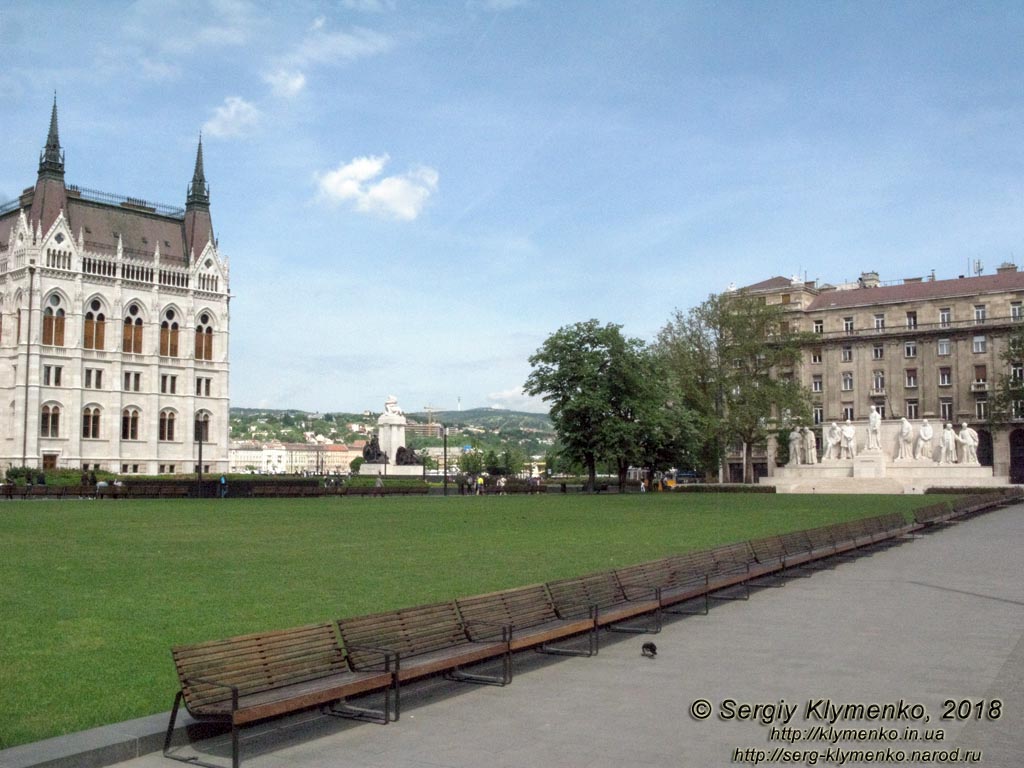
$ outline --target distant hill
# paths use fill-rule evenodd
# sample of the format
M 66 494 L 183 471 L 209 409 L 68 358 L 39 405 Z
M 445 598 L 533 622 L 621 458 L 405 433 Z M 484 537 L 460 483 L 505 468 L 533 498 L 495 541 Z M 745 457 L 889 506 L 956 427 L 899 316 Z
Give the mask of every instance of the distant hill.
M 434 412 L 432 416 L 434 421 L 453 426 L 461 426 L 472 425 L 493 431 L 517 429 L 535 430 L 545 432 L 555 432 L 549 415 L 526 412 L 488 408 L 477 408 L 468 410 Z M 429 421 L 426 412 L 408 413 L 409 418 L 419 422 Z

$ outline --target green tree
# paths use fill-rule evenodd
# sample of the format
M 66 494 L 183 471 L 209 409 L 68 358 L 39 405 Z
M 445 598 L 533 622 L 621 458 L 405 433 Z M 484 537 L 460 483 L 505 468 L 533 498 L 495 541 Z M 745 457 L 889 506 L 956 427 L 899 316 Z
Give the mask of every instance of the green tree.
M 459 458 L 458 462 L 459 470 L 465 474 L 478 474 L 484 471 L 484 454 L 479 451 L 472 450 L 462 454 Z
M 1024 326 L 1017 326 L 1006 338 L 1006 345 L 1000 357 L 1007 367 L 995 377 L 993 394 L 989 401 L 988 421 L 991 427 L 1024 416 Z
M 667 365 L 669 388 L 695 414 L 695 433 L 701 436 L 695 455 L 698 465 L 706 472 L 712 472 L 720 466 L 729 445 L 737 441 L 744 443 L 744 480 L 753 481 L 749 447 L 765 443 L 769 435 L 781 426 L 794 421 L 806 424 L 810 421 L 810 395 L 792 375 L 792 370 L 800 361 L 803 346 L 811 335 L 790 331 L 785 305 L 764 303 L 763 298 L 734 292 L 712 296 L 688 312 L 677 311 L 658 335 L 657 345 Z
M 350 469 L 353 474 L 358 474 L 361 467 L 366 460 L 360 456 L 353 459 L 350 463 Z
M 564 327 L 552 334 L 529 360 L 533 369 L 524 385 L 524 391 L 532 395 L 539 395 L 550 404 L 550 415 L 565 453 L 582 462 L 588 475 L 587 490 L 595 489 L 597 462 L 606 460 L 616 463 L 622 489 L 628 466 L 643 459 L 661 430 L 659 423 L 664 405 L 655 362 L 641 340 L 624 337 L 618 324 L 600 325 L 596 319 Z

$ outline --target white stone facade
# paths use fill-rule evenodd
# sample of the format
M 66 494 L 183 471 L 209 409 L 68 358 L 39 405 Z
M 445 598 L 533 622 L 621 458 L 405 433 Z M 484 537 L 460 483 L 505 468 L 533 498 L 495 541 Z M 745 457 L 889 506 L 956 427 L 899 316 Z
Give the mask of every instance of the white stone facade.
M 216 474 L 228 470 L 229 396 L 229 269 L 210 228 L 200 145 L 193 183 L 201 193 L 183 209 L 171 210 L 130 198 L 119 198 L 63 185 L 63 153 L 57 171 L 40 169 L 40 181 L 12 204 L 0 206 L 0 470 L 13 465 L 75 469 L 90 468 L 130 474 L 193 473 L 200 462 L 197 430 L 202 431 L 202 469 Z M 47 213 L 42 197 L 59 200 L 59 207 Z M 56 148 L 56 106 L 51 125 L 51 137 Z M 193 238 L 188 230 L 206 230 Z

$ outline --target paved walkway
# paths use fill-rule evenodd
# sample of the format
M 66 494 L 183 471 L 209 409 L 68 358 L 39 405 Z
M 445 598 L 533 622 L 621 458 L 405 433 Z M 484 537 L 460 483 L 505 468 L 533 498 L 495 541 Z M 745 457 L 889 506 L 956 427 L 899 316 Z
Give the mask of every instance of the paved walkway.
M 405 689 L 402 721 L 384 727 L 310 716 L 245 731 L 241 757 L 246 768 L 589 768 L 725 766 L 739 763 L 829 765 L 884 761 L 906 765 L 928 764 L 912 751 L 923 750 L 933 763 L 966 758 L 989 768 L 1017 768 L 1024 748 L 1024 626 L 1024 505 L 987 514 L 802 578 L 788 578 L 783 588 L 757 589 L 748 601 L 714 602 L 710 615 L 672 619 L 657 636 L 604 635 L 598 657 L 555 660 L 534 654 L 517 656 L 517 674 L 511 686 L 500 688 L 431 681 Z M 196 744 L 207 759 L 229 765 L 225 739 Z M 173 764 L 156 753 L 122 763 L 119 768 L 167 768 Z M 695 700 L 708 700 L 712 717 L 701 722 L 690 714 Z M 646 639 L 657 643 L 657 658 L 644 658 L 639 649 Z M 893 705 L 876 718 L 859 704 Z M 942 720 L 945 711 L 962 715 L 965 719 Z M 864 729 L 864 734 L 838 734 L 839 729 Z M 974 719 L 977 710 L 1000 719 Z M 883 753 L 850 756 L 849 750 Z M 805 740 L 815 726 L 819 740 Z M 744 705 L 772 705 L 746 711 Z M 830 744 L 827 737 L 848 736 Z

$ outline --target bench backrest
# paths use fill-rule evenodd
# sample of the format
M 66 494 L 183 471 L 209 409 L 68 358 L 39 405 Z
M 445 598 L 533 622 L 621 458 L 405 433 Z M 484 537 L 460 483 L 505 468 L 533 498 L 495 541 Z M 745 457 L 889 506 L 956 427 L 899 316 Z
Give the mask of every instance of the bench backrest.
M 398 652 L 401 657 L 414 656 L 468 643 L 468 638 L 454 601 L 412 607 L 384 613 L 342 619 L 338 620 L 338 626 L 353 669 L 360 669 L 379 662 L 380 654 L 369 652 L 360 648 L 377 648 Z
M 515 630 L 540 625 L 558 618 L 553 604 L 544 585 L 533 585 L 488 594 L 458 599 L 456 603 L 463 620 L 471 629 L 474 622 L 482 622 L 510 626 Z
M 832 549 L 836 543 L 834 536 L 833 526 L 823 526 L 810 529 L 805 532 L 812 549 L 817 551 L 825 549 Z
M 699 550 L 671 556 L 666 560 L 672 574 L 674 581 L 685 580 L 691 578 L 695 575 L 708 575 L 716 572 L 717 566 L 711 550 Z
M 548 588 L 555 606 L 559 613 L 563 615 L 571 613 L 577 614 L 591 606 L 606 608 L 626 602 L 626 597 L 613 571 L 608 571 L 548 583 Z
M 673 583 L 673 571 L 669 558 L 665 558 L 616 569 L 614 573 L 625 594 L 630 594 L 638 588 L 646 589 L 670 587 Z
M 813 548 L 810 539 L 805 531 L 794 531 L 792 532 L 784 533 L 779 536 L 787 555 L 791 556 L 803 554 L 808 552 Z
M 944 501 L 919 508 L 914 510 L 914 517 L 916 522 L 921 523 L 929 522 L 945 516 L 950 513 L 949 503 Z
M 326 623 L 273 632 L 259 633 L 173 648 L 172 653 L 182 691 L 188 708 L 193 711 L 231 699 L 231 690 L 196 681 L 195 678 L 203 678 L 238 687 L 240 696 L 347 671 L 346 661 L 332 624 Z
M 734 567 L 740 565 L 749 565 L 756 562 L 756 556 L 749 541 L 742 541 L 717 547 L 710 551 L 715 562 L 720 568 L 727 567 Z
M 758 562 L 765 563 L 783 559 L 787 554 L 786 550 L 781 538 L 777 536 L 769 536 L 753 540 L 750 543 L 751 547 L 754 552 Z

